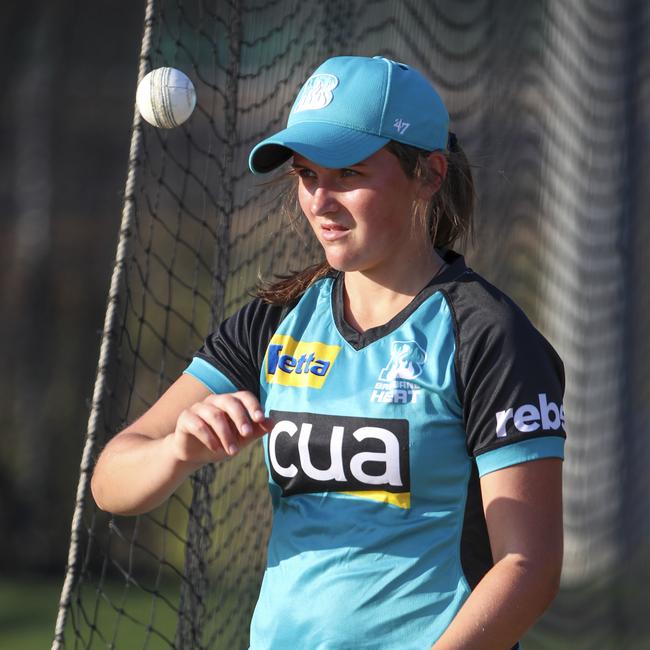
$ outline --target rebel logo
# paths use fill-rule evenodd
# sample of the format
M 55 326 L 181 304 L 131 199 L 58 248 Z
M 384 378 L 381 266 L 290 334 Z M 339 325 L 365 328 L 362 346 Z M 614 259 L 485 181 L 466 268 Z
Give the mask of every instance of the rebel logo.
M 268 437 L 268 458 L 272 479 L 282 490 L 283 496 L 330 491 L 343 492 L 376 492 L 401 494 L 410 493 L 409 455 L 409 428 L 407 420 L 348 417 L 306 413 L 272 411 L 269 416 L 276 423 Z M 394 502 L 389 498 L 380 500 Z
M 539 429 L 546 430 L 557 430 L 565 426 L 565 417 L 563 405 L 548 401 L 546 393 L 540 393 L 538 397 L 538 404 L 527 403 L 517 407 L 511 407 L 496 413 L 496 437 L 507 437 L 507 425 L 511 421 L 514 428 L 523 433 L 533 432 Z

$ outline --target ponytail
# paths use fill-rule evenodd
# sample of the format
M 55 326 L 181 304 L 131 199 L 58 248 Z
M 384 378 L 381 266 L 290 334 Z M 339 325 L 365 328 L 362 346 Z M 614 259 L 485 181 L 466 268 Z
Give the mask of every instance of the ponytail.
M 300 271 L 286 275 L 279 275 L 274 282 L 267 282 L 261 281 L 255 294 L 255 296 L 270 304 L 287 305 L 297 298 L 315 282 L 327 276 L 333 270 L 325 260 L 323 262 L 312 265 Z
M 440 185 L 439 189 L 429 201 L 421 201 L 414 206 L 413 211 L 416 218 L 426 228 L 427 234 L 435 248 L 448 248 L 458 241 L 464 246 L 473 237 L 473 216 L 475 204 L 475 189 L 470 164 L 455 135 L 450 133 L 448 148 L 445 153 L 447 160 L 447 172 Z M 405 174 L 410 178 L 416 178 L 425 184 L 436 181 L 435 174 L 428 161 L 429 152 L 391 140 L 386 146 L 387 150 L 396 156 Z
M 447 172 L 438 190 L 429 201 L 418 201 L 413 207 L 413 217 L 425 230 L 435 248 L 448 248 L 458 241 L 463 246 L 473 238 L 473 216 L 475 204 L 475 190 L 470 164 L 455 135 L 450 133 L 448 148 L 445 153 L 447 160 Z M 296 299 L 311 285 L 331 273 L 332 269 L 327 262 L 323 261 L 298 272 L 280 276 L 272 283 L 261 282 L 255 295 L 268 303 L 286 305 Z M 428 160 L 429 152 L 391 140 L 385 148 L 395 156 L 407 177 L 419 179 L 425 184 L 437 181 Z M 283 199 L 282 211 L 291 224 L 303 216 L 297 198 L 297 184 L 292 182 Z

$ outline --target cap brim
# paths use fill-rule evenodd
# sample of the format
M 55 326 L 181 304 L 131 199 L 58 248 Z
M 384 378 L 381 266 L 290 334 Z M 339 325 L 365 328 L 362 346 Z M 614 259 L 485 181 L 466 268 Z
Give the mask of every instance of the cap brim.
M 388 143 L 390 139 L 332 124 L 312 122 L 304 122 L 293 125 L 262 141 L 253 148 L 249 157 L 249 167 L 254 174 L 263 174 L 272 171 L 288 160 L 295 152 L 322 167 L 333 168 L 347 167 L 361 162 L 376 152 Z

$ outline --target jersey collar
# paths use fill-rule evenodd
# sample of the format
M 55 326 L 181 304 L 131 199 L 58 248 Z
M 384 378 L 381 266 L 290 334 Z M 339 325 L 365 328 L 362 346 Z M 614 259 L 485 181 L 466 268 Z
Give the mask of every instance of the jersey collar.
M 344 315 L 343 272 L 335 272 L 332 293 L 332 308 L 335 324 L 341 336 L 356 350 L 360 350 L 372 343 L 388 335 L 400 327 L 421 304 L 444 284 L 454 280 L 471 269 L 466 266 L 463 256 L 451 250 L 439 250 L 438 252 L 444 260 L 446 266 L 434 276 L 430 282 L 420 291 L 406 307 L 385 324 L 359 332 L 346 321 Z

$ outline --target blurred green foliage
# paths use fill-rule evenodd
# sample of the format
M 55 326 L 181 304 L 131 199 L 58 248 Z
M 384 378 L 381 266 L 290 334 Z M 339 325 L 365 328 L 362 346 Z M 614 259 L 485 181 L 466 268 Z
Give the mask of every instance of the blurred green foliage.
M 155 597 L 134 589 L 125 589 L 123 585 L 109 584 L 104 586 L 102 594 L 85 594 L 87 601 L 93 603 L 92 621 L 101 633 L 94 632 L 92 645 L 83 647 L 104 648 L 111 642 L 118 647 L 144 647 L 155 650 L 172 647 L 177 619 L 176 612 L 165 606 L 166 599 L 177 600 L 178 595 L 162 588 Z M 24 650 L 40 650 L 51 646 L 60 590 L 60 579 L 29 578 L 21 580 L 0 580 L 0 647 Z M 77 624 L 78 637 L 86 641 L 91 637 L 91 627 L 82 621 Z M 75 638 L 70 621 L 67 631 L 73 644 Z M 152 633 L 149 626 L 155 626 L 156 633 Z

